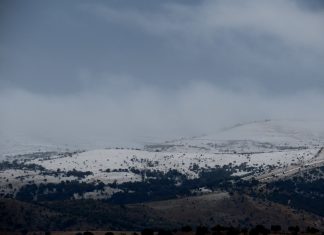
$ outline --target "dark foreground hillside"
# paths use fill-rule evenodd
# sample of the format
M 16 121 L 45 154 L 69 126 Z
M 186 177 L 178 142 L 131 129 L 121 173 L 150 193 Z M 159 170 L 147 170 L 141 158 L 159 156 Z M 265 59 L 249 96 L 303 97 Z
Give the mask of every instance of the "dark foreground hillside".
M 79 200 L 57 201 L 37 203 L 28 203 L 10 199 L 2 199 L 0 202 L 0 225 L 1 231 L 20 231 L 24 229 L 31 231 L 62 231 L 107 230 L 140 231 L 145 228 L 166 229 L 172 229 L 182 227 L 188 225 L 192 226 L 201 225 L 205 225 L 211 227 L 217 224 L 245 228 L 251 228 L 259 224 L 269 228 L 273 225 L 280 225 L 283 231 L 287 231 L 289 227 L 298 225 L 303 231 L 308 227 L 312 227 L 324 230 L 323 218 L 303 211 L 296 211 L 286 206 L 280 204 L 254 199 L 250 197 L 236 194 L 231 196 L 226 193 L 215 193 L 200 196 L 138 204 L 114 205 L 102 201 L 88 200 Z

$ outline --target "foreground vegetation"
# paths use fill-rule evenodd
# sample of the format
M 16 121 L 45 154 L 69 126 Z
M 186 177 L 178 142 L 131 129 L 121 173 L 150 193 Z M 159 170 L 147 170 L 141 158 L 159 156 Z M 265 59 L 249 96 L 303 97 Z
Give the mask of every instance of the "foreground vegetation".
M 259 235 L 282 234 L 290 234 L 294 235 L 301 234 L 306 235 L 324 234 L 324 233 L 315 228 L 311 227 L 308 227 L 302 232 L 298 226 L 293 226 L 289 227 L 288 231 L 282 231 L 280 225 L 272 225 L 269 229 L 262 225 L 257 225 L 251 229 L 243 228 L 238 228 L 230 226 L 229 227 L 225 226 L 217 225 L 211 227 L 201 226 L 192 227 L 187 225 L 180 228 L 176 228 L 168 230 L 162 229 L 155 229 L 147 228 L 140 231 L 75 231 L 28 231 L 26 228 L 18 232 L 4 232 L 0 234 L 7 235 L 12 235 L 16 234 L 27 235 L 31 234 L 36 235 L 101 235 L 242 235 Z

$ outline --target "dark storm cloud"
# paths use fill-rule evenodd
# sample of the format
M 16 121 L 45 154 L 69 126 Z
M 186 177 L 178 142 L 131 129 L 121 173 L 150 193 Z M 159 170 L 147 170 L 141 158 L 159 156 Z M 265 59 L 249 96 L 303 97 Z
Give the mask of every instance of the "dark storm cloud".
M 324 9 L 324 1 L 322 0 L 298 0 L 297 3 L 301 5 L 301 6 L 306 8 L 310 10 L 319 11 L 323 11 Z
M 42 93 L 64 93 L 77 92 L 84 89 L 79 77 L 83 70 L 89 70 L 93 73 L 99 74 L 126 75 L 132 77 L 136 82 L 164 87 L 168 89 L 181 86 L 185 83 L 198 80 L 211 82 L 216 85 L 231 88 L 240 84 L 252 83 L 275 92 L 293 92 L 307 88 L 324 88 L 322 65 L 324 61 L 323 56 L 323 16 L 305 9 L 293 1 L 253 1 L 203 1 L 199 4 L 185 1 L 139 1 L 134 2 L 106 1 L 91 2 L 83 1 L 32 1 L 28 3 L 21 1 L 3 5 L 7 8 L 6 27 L 2 30 L 3 36 L 1 46 L 2 54 L 1 83 L 2 87 L 11 86 Z M 320 5 L 313 1 L 307 5 Z
M 1 1 L 0 60 L 0 108 L 3 113 L 0 117 L 0 131 L 6 135 L 21 132 L 36 139 L 47 137 L 53 141 L 72 142 L 81 137 L 88 143 L 91 138 L 104 140 L 134 138 L 141 136 L 173 136 L 199 134 L 239 121 L 267 118 L 318 118 L 324 116 L 319 108 L 324 88 L 324 28 L 323 1 L 316 0 L 306 1 L 297 0 L 199 1 L 118 1 L 33 1 Z

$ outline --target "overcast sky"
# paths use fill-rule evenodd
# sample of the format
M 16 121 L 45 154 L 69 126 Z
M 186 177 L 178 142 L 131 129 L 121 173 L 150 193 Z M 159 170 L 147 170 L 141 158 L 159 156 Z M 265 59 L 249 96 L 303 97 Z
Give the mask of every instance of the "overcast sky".
M 273 118 L 323 119 L 324 81 L 324 0 L 215 0 L 211 1 L 177 0 L 136 0 L 85 1 L 79 0 L 31 1 L 1 0 L 0 5 L 0 129 L 2 136 L 24 135 L 31 139 L 60 143 L 99 142 L 106 143 L 138 141 L 144 139 L 163 139 L 212 132 L 223 126 L 248 121 Z

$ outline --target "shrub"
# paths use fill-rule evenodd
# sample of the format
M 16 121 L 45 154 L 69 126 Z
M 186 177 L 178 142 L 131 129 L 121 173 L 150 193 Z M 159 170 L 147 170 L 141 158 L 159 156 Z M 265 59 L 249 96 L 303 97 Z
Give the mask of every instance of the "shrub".
M 307 227 L 306 232 L 308 233 L 315 234 L 313 233 L 318 233 L 319 231 L 319 230 L 313 227 Z
M 271 231 L 276 232 L 282 231 L 281 230 L 281 226 L 279 225 L 271 225 Z
M 172 232 L 168 230 L 162 230 L 164 229 L 158 231 L 158 235 L 173 235 L 173 233 Z
M 88 231 L 87 231 L 82 234 L 84 235 L 94 235 L 92 232 Z
M 289 228 L 288 226 L 288 231 L 289 231 L 294 234 L 297 234 L 300 230 L 301 229 L 297 226 L 290 226 Z
M 183 226 L 181 229 L 182 232 L 191 232 L 192 230 L 191 226 L 187 225 L 188 226 Z
M 196 230 L 196 235 L 204 235 L 208 233 L 208 228 L 204 226 L 198 226 Z
M 151 229 L 143 229 L 141 233 L 141 235 L 154 235 L 154 231 Z
M 21 234 L 23 235 L 27 235 L 28 234 L 28 230 L 27 229 L 23 229 L 22 231 L 21 229 Z

